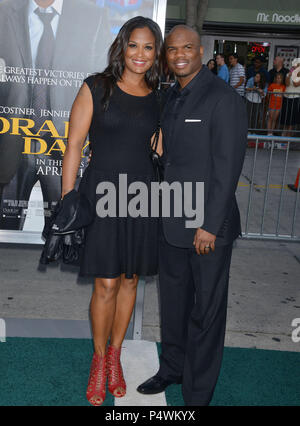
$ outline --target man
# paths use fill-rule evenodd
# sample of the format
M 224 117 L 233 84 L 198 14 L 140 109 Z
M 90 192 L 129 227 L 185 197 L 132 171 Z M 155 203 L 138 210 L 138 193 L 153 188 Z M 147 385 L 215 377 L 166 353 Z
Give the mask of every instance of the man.
M 216 57 L 216 61 L 219 68 L 218 69 L 218 77 L 222 79 L 227 83 L 229 83 L 229 71 L 227 66 L 225 63 L 225 58 L 223 54 L 218 54 Z
M 204 223 L 196 230 L 185 227 L 185 217 L 163 217 L 161 225 L 159 255 L 159 277 L 161 306 L 162 352 L 160 359 L 160 368 L 157 374 L 138 387 L 138 391 L 144 394 L 162 393 L 171 383 L 182 383 L 183 397 L 186 405 L 208 405 L 211 400 L 220 370 L 224 343 L 229 270 L 233 242 L 241 232 L 239 212 L 235 196 L 235 192 L 243 163 L 247 140 L 247 117 L 244 102 L 230 86 L 209 71 L 202 63 L 203 50 L 198 33 L 188 27 L 180 25 L 173 28 L 166 38 L 166 55 L 169 68 L 175 73 L 178 81 L 169 91 L 162 117 L 165 174 L 164 179 L 167 183 L 204 182 Z
M 238 61 L 239 59 L 238 54 L 234 53 L 229 56 L 229 62 L 231 67 L 230 72 L 230 84 L 237 92 L 240 96 L 244 96 L 245 86 L 245 72 L 244 68 Z
M 256 77 L 254 76 L 258 73 L 262 73 L 265 77 L 267 84 L 269 81 L 269 74 L 265 67 L 263 65 L 263 58 L 260 56 L 258 56 L 254 58 L 253 63 L 252 65 L 248 67 L 247 72 L 247 80 L 248 80 L 252 77 Z
M 89 73 L 103 70 L 106 64 L 106 56 L 111 37 L 107 17 L 99 7 L 86 0 L 6 0 L 0 3 L 0 60 L 6 75 L 1 75 L 0 92 L 1 105 L 12 108 L 17 112 L 1 114 L 10 123 L 12 118 L 25 118 L 34 120 L 35 125 L 31 132 L 36 134 L 46 120 L 52 121 L 59 137 L 63 139 L 70 109 L 80 86 L 80 82 Z M 40 133 L 37 137 L 44 140 L 45 144 L 33 138 L 24 146 L 24 132 L 16 132 L 13 136 L 10 131 L 0 134 L 0 193 L 3 192 L 0 214 L 0 229 L 22 229 L 26 216 L 26 208 L 32 189 L 36 182 L 40 182 L 45 206 L 50 208 L 52 203 L 59 199 L 61 191 L 59 170 L 62 157 L 61 144 L 56 143 L 50 155 L 47 154 L 57 139 L 48 131 Z M 47 80 L 49 70 L 55 70 L 56 74 Z M 39 73 L 34 81 L 34 72 L 37 68 Z M 12 200 L 12 207 L 5 200 Z M 26 107 L 28 115 L 22 113 Z M 47 116 L 41 116 L 41 112 L 46 112 Z M 46 207 L 45 214 L 50 213 Z
M 269 69 L 269 80 L 270 84 L 275 82 L 274 81 L 275 76 L 277 73 L 281 73 L 283 76 L 283 83 L 285 84 L 286 77 L 289 72 L 289 70 L 288 69 L 284 67 L 284 58 L 280 56 L 276 56 L 274 59 L 273 63 L 273 67 L 270 71 Z

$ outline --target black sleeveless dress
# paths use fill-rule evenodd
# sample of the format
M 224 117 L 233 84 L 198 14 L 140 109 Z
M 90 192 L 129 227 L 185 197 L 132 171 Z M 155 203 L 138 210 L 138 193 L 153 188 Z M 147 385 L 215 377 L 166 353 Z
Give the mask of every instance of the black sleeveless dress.
M 80 264 L 80 275 L 107 278 L 114 278 L 124 273 L 127 278 L 132 278 L 133 274 L 142 275 L 157 275 L 158 251 L 158 218 L 152 217 L 134 217 L 124 213 L 124 190 L 122 194 L 122 207 L 119 208 L 119 192 L 120 174 L 122 178 L 121 188 L 127 180 L 127 186 L 134 182 L 142 182 L 148 189 L 148 200 L 150 206 L 150 185 L 156 180 L 154 170 L 149 155 L 151 137 L 157 128 L 159 116 L 159 109 L 156 97 L 154 92 L 142 97 L 129 95 L 116 86 L 110 99 L 107 111 L 103 111 L 101 100 L 103 95 L 103 90 L 101 82 L 94 88 L 94 74 L 85 80 L 92 93 L 94 110 L 89 135 L 92 151 L 92 158 L 82 177 L 79 190 L 85 192 L 92 201 L 97 212 L 97 203 L 103 207 L 103 197 L 109 193 L 96 194 L 102 182 L 111 182 L 116 190 L 111 192 L 113 202 L 109 205 L 115 207 L 116 216 L 99 217 L 97 213 L 94 221 L 87 229 L 85 245 Z M 128 195 L 127 190 L 127 205 L 138 193 Z

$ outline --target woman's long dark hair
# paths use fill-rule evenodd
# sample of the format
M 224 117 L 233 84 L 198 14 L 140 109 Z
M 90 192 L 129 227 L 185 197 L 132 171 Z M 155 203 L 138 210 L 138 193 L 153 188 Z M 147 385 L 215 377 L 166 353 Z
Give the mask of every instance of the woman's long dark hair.
M 215 59 L 210 59 L 207 63 L 207 68 L 210 62 L 212 62 L 214 63 L 214 68 L 211 70 L 210 70 L 213 74 L 217 75 L 217 63 Z
M 266 83 L 266 79 L 265 75 L 261 72 L 259 72 L 254 75 L 259 74 L 260 76 L 260 81 L 257 83 L 256 84 L 254 80 L 254 86 L 258 87 L 263 90 L 264 88 L 265 90 Z M 254 77 L 255 79 L 255 76 Z
M 157 23 L 149 18 L 138 16 L 129 20 L 123 25 L 108 52 L 108 67 L 102 72 L 96 74 L 95 85 L 97 85 L 102 82 L 104 89 L 104 94 L 102 100 L 104 110 L 107 110 L 109 104 L 109 100 L 116 84 L 121 78 L 125 69 L 124 58 L 125 52 L 128 46 L 129 39 L 131 34 L 135 29 L 148 27 L 155 37 L 155 59 L 153 65 L 147 72 L 145 76 L 146 85 L 153 90 L 157 89 L 162 71 L 163 40 L 160 28 Z

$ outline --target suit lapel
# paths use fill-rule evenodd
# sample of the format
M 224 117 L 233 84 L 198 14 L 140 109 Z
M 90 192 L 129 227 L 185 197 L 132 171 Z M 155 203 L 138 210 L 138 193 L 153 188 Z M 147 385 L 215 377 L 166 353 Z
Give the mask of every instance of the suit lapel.
M 163 122 L 164 118 L 164 117 L 166 113 L 167 108 L 166 107 L 169 101 L 170 97 L 172 94 L 173 88 L 172 88 L 168 89 L 168 90 L 164 104 L 163 110 L 161 116 L 161 120 L 159 121 Z
M 10 17 L 13 29 L 19 48 L 19 50 L 23 60 L 24 67 L 32 68 L 32 56 L 31 52 L 29 32 L 28 23 L 28 1 L 20 1 L 22 2 L 17 2 L 13 5 L 14 7 L 12 14 Z

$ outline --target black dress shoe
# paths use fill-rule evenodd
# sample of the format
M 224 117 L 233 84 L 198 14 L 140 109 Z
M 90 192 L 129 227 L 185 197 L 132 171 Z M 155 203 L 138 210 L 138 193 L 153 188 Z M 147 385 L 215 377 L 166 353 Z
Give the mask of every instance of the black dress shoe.
M 139 386 L 138 385 L 137 391 L 140 393 L 149 395 L 151 394 L 155 394 L 163 392 L 168 386 L 175 383 L 177 384 L 181 383 L 181 380 L 175 381 L 166 380 L 157 375 L 155 375 L 143 383 Z

